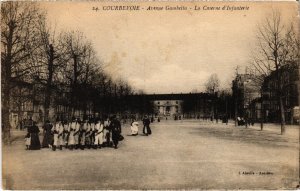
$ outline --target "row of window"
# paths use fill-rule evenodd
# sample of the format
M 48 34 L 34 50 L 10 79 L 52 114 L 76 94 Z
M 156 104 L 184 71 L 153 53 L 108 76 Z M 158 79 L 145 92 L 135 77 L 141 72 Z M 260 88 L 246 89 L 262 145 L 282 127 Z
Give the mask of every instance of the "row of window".
M 168 104 L 169 104 L 169 101 L 165 102 Z M 160 104 L 159 100 L 157 103 L 158 104 Z M 178 101 L 176 101 L 176 104 L 178 104 Z

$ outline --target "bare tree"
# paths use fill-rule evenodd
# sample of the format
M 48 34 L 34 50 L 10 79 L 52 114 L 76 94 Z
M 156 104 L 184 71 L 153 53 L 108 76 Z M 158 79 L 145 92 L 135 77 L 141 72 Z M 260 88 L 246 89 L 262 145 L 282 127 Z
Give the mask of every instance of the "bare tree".
M 52 104 L 52 98 L 53 92 L 55 85 L 59 80 L 59 75 L 66 61 L 65 56 L 66 50 L 65 45 L 60 42 L 61 35 L 56 35 L 55 28 L 50 26 L 46 24 L 46 14 L 45 14 L 39 18 L 37 27 L 38 35 L 37 40 L 40 44 L 37 50 L 36 54 L 32 55 L 32 62 L 37 66 L 34 71 L 34 77 L 36 82 L 41 85 L 43 90 L 44 90 L 42 95 L 43 99 L 44 113 L 44 120 L 49 120 L 49 111 Z
M 279 11 L 273 11 L 271 15 L 265 18 L 264 22 L 259 25 L 258 24 L 257 44 L 256 51 L 253 57 L 252 67 L 255 71 L 257 77 L 256 79 L 258 83 L 262 83 L 265 77 L 270 75 L 273 71 L 276 76 L 276 82 L 277 86 L 276 90 L 276 97 L 277 97 L 280 110 L 281 128 L 281 134 L 285 134 L 285 112 L 283 100 L 283 91 L 282 87 L 284 82 L 282 78 L 281 71 L 283 67 L 290 63 L 293 63 L 299 56 L 299 50 L 297 47 L 297 42 L 299 43 L 298 39 L 295 34 L 294 29 L 292 25 L 289 27 L 285 26 Z
M 208 93 L 212 95 L 212 99 L 211 116 L 212 121 L 214 120 L 215 116 L 218 112 L 217 110 L 216 112 L 215 101 L 215 97 L 219 89 L 220 83 L 219 79 L 216 73 L 213 73 L 208 79 L 205 85 L 206 91 Z M 217 123 L 218 121 L 218 117 L 216 117 Z
M 215 93 L 219 90 L 220 82 L 218 77 L 216 73 L 215 73 L 211 75 L 207 81 L 205 85 L 206 91 L 208 93 L 214 94 Z
M 9 118 L 10 98 L 12 85 L 12 81 L 15 81 L 25 77 L 29 73 L 32 68 L 32 66 L 28 61 L 31 55 L 36 49 L 39 45 L 36 41 L 37 32 L 36 28 L 36 24 L 39 19 L 41 14 L 38 8 L 35 3 L 23 2 L 5 2 L 1 4 L 1 67 L 2 91 L 2 120 L 4 140 L 5 144 L 10 142 L 10 128 Z
M 72 32 L 67 32 L 62 36 L 61 43 L 65 46 L 66 50 L 66 54 L 65 54 L 67 62 L 66 61 L 65 71 L 67 80 L 65 83 L 69 84 L 71 93 L 70 94 L 70 106 L 70 115 L 74 115 L 75 110 L 78 106 L 77 104 L 78 100 L 76 100 L 76 95 L 78 95 L 79 83 L 80 79 L 82 79 L 82 75 L 84 74 L 85 66 L 84 68 L 84 63 L 87 58 L 89 52 L 92 48 L 91 43 L 88 42 L 85 37 L 81 32 L 77 31 L 70 31 Z

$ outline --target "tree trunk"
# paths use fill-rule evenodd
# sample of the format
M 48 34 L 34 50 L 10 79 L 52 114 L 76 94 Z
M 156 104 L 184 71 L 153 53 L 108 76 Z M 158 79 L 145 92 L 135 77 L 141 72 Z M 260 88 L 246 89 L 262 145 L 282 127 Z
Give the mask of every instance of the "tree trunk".
M 10 130 L 11 129 L 9 117 L 10 99 L 10 83 L 11 82 L 7 81 L 6 82 L 3 89 L 4 91 L 3 90 L 2 105 L 2 122 L 3 140 L 4 144 L 8 145 L 9 144 L 10 144 L 11 135 Z
M 46 92 L 45 96 L 44 111 L 45 112 L 44 115 L 44 122 L 47 120 L 49 120 L 49 116 L 50 104 L 51 94 L 51 90 L 49 90 L 48 86 Z
M 263 102 L 263 98 L 262 91 L 261 89 L 261 117 L 260 124 L 261 132 L 263 130 L 264 116 Z
M 285 134 L 285 112 L 283 102 L 283 100 L 281 96 L 279 98 L 280 110 L 281 124 L 281 133 L 282 135 Z
M 47 120 L 49 120 L 49 111 L 51 103 L 52 85 L 54 69 L 53 70 L 54 58 L 54 52 L 52 44 L 50 44 L 49 58 L 48 61 L 48 71 L 49 73 L 46 86 L 46 90 L 44 106 L 45 115 L 44 118 L 44 123 Z
M 44 106 L 45 113 L 44 122 L 47 120 L 49 120 L 49 112 L 51 104 L 51 103 L 52 85 L 54 69 L 53 67 L 54 61 L 54 50 L 52 44 L 49 45 L 50 48 L 48 53 L 49 57 L 48 62 L 48 77 L 46 86 L 46 90 Z
M 7 42 L 6 49 L 7 47 L 7 54 L 5 58 L 3 63 L 1 63 L 2 68 L 1 69 L 1 74 L 3 70 L 4 72 L 4 76 L 2 73 L 1 79 L 4 83 L 3 85 L 2 106 L 2 127 L 1 127 L 3 131 L 3 140 L 4 144 L 10 144 L 10 137 L 11 139 L 10 129 L 11 129 L 9 117 L 10 113 L 10 95 L 11 81 L 12 67 L 11 63 L 12 59 L 13 39 L 14 30 L 15 28 L 13 22 L 10 22 L 9 27 Z

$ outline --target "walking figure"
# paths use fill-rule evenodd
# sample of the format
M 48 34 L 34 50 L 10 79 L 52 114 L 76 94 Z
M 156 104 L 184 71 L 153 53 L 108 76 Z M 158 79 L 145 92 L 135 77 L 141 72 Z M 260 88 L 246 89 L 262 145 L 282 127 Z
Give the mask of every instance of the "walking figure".
M 111 120 L 111 124 L 110 125 L 112 132 L 112 138 L 115 150 L 116 149 L 118 148 L 118 144 L 119 140 L 123 140 L 121 138 L 121 125 L 120 121 L 115 117 L 117 116 L 113 116 Z
M 147 115 L 146 114 L 143 120 L 143 126 L 144 124 L 143 129 L 143 134 L 147 135 L 145 136 L 151 135 L 152 132 L 150 128 L 150 121 Z

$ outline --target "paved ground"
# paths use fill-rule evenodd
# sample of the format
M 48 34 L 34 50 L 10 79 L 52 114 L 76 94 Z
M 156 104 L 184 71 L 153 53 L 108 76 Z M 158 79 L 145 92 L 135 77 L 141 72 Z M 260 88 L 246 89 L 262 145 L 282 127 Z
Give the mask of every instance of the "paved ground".
M 299 129 L 295 126 L 287 127 L 287 134 L 281 136 L 279 126 L 267 125 L 264 131 L 259 131 L 259 126 L 252 127 L 247 129 L 234 127 L 233 124 L 226 125 L 200 121 L 174 121 L 170 120 L 152 124 L 153 135 L 148 137 L 144 136 L 125 136 L 125 140 L 121 143 L 118 150 L 107 148 L 99 150 L 70 151 L 66 150 L 53 152 L 47 149 L 36 151 L 25 151 L 23 139 L 16 138 L 12 146 L 3 149 L 3 169 L 4 187 L 11 189 L 194 189 L 198 188 L 205 189 L 272 189 L 295 188 L 299 182 Z M 129 125 L 125 125 L 124 134 L 129 134 Z M 13 134 L 20 136 L 25 132 L 18 131 Z M 265 175 L 258 174 L 265 173 Z

